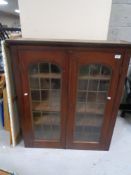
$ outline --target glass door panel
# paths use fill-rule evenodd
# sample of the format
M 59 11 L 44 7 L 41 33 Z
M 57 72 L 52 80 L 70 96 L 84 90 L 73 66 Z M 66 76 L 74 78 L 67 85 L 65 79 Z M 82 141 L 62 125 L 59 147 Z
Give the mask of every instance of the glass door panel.
M 61 131 L 60 132 L 61 112 L 61 105 L 60 107 L 61 101 L 61 71 L 59 67 L 57 65 L 49 63 L 41 63 L 37 64 L 34 64 L 30 66 L 29 71 L 29 79 L 31 102 L 32 106 L 32 110 L 33 126 L 35 139 L 50 140 L 59 140 Z
M 88 65 L 80 66 L 78 78 L 77 101 L 75 117 L 75 126 L 74 137 L 74 141 L 80 141 L 95 142 L 99 142 L 103 120 L 106 102 L 112 72 L 110 68 L 103 65 L 97 64 L 92 64 Z

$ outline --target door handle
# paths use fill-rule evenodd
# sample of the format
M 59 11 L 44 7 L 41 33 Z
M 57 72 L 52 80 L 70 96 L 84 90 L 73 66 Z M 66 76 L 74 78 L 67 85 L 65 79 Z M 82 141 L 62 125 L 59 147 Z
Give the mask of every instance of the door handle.
M 111 100 L 111 97 L 109 96 L 108 95 L 107 100 Z
M 28 96 L 28 93 L 24 93 L 24 96 Z

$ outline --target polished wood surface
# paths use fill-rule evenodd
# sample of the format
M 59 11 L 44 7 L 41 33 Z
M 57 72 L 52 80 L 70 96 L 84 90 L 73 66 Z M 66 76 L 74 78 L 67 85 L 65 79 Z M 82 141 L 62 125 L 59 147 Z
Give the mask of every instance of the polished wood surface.
M 26 147 L 53 147 L 60 148 L 83 149 L 87 149 L 108 150 L 110 143 L 116 118 L 121 96 L 125 78 L 131 53 L 131 44 L 127 43 L 114 43 L 106 42 L 108 43 L 100 42 L 95 43 L 91 42 L 79 42 L 45 41 L 24 41 L 19 40 L 15 41 L 11 40 L 7 40 L 7 44 L 10 49 L 11 56 L 12 62 L 12 66 L 14 73 L 16 88 L 18 99 L 22 131 L 25 144 Z M 108 95 L 112 99 L 106 101 L 105 110 L 104 112 L 100 138 L 98 142 L 90 141 L 74 140 L 75 112 L 83 113 L 84 109 L 82 108 L 76 109 L 77 88 L 78 72 L 80 66 L 88 64 L 101 64 L 111 68 L 112 69 L 112 73 Z M 47 75 L 37 74 L 31 75 L 31 77 L 36 78 L 38 77 L 43 78 L 49 78 L 62 79 L 61 107 L 61 135 L 60 140 L 53 140 L 35 139 L 34 134 L 33 123 L 31 113 L 31 109 L 36 109 L 40 110 L 45 109 L 50 112 L 50 109 L 46 103 L 44 102 L 40 104 L 34 102 L 32 104 L 28 95 L 26 96 L 22 95 L 29 92 L 28 68 L 32 64 L 43 62 L 49 62 L 54 63 L 58 65 L 62 68 L 62 75 L 54 74 Z M 79 127 L 88 126 L 96 129 L 101 123 L 97 116 L 94 121 L 90 119 L 81 118 L 76 124 Z M 57 119 L 52 117 L 49 122 L 48 118 L 36 120 L 36 125 L 37 125 L 43 122 L 44 124 L 48 125 L 50 121 L 57 127 L 58 123 Z M 91 79 L 89 80 L 108 80 L 111 78 L 108 76 L 102 76 L 100 75 L 95 77 L 91 76 L 82 76 L 81 80 Z M 94 113 L 97 115 L 101 115 L 101 110 L 97 108 L 93 107 L 88 109 L 88 106 L 86 109 L 89 114 Z M 116 54 L 121 55 L 121 59 L 115 59 Z M 54 107 L 53 111 L 58 113 L 58 109 Z
M 112 68 L 112 76 L 109 90 L 108 95 L 109 96 L 111 97 L 111 100 L 106 102 L 106 108 L 104 114 L 104 119 L 101 132 L 101 136 L 100 140 L 98 144 L 102 145 L 104 147 L 105 144 L 106 146 L 106 137 L 108 133 L 107 127 L 111 126 L 110 125 L 112 113 L 112 109 L 114 105 L 114 102 L 115 96 L 117 92 L 117 87 L 119 76 L 120 69 L 122 64 L 122 59 L 118 60 L 114 59 L 114 53 L 109 50 L 110 51 L 105 53 L 103 52 L 89 52 L 91 51 L 83 52 L 73 52 L 70 56 L 71 63 L 70 70 L 70 80 L 69 78 L 70 86 L 69 84 L 70 88 L 69 95 L 70 99 L 69 100 L 71 104 L 71 108 L 70 106 L 69 110 L 68 129 L 68 139 L 67 137 L 68 147 L 71 148 L 77 148 L 79 147 L 84 149 L 88 148 L 88 144 L 91 144 L 89 143 L 82 142 L 76 143 L 73 139 L 74 125 L 75 121 L 74 120 L 76 105 L 76 97 L 77 81 L 78 69 L 80 65 L 83 65 L 97 63 L 106 65 Z M 120 53 L 123 55 L 124 55 L 122 52 Z M 89 58 L 91 59 L 86 59 Z

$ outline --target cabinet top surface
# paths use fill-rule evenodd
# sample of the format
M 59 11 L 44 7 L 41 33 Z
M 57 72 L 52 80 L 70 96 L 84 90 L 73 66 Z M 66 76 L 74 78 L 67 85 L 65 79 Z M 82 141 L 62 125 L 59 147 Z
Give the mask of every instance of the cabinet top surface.
M 123 41 L 118 41 L 102 40 L 78 40 L 72 39 L 74 40 L 70 39 L 32 39 L 24 38 L 20 38 L 18 39 L 7 39 L 6 42 L 8 45 L 44 45 L 61 46 L 90 46 L 107 46 L 111 47 L 109 46 L 118 47 L 127 47 L 131 48 L 131 42 Z

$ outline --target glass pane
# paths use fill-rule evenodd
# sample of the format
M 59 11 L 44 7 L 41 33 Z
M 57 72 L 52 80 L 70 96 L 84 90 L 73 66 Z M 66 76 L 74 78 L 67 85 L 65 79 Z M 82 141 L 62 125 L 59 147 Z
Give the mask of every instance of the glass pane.
M 59 67 L 53 64 L 51 64 L 51 72 L 54 73 L 60 73 L 60 71 Z
M 45 78 L 40 78 L 40 81 L 41 89 L 49 89 L 50 87 L 50 80 Z
M 100 81 L 97 80 L 89 80 L 89 85 L 88 90 L 91 91 L 97 91 L 98 86 L 98 82 Z
M 60 127 L 60 119 L 59 115 L 60 115 L 59 113 L 51 112 L 45 112 L 33 111 L 33 120 L 35 125 L 34 126 L 35 132 L 35 136 L 37 139 L 52 140 L 52 139 L 55 140 L 60 137 L 60 131 L 59 133 Z M 42 134 L 45 133 L 47 134 Z
M 85 113 L 86 109 L 86 104 L 85 103 L 81 103 L 77 102 L 77 109 L 76 109 L 79 114 L 80 111 L 80 113 L 84 111 Z
M 50 91 L 48 90 L 41 90 L 41 101 L 49 101 L 50 97 Z
M 89 102 L 96 102 L 97 94 L 97 92 L 86 92 L 88 93 L 87 100 Z M 86 101 L 85 100 L 85 102 L 86 102 Z
M 104 110 L 105 104 L 101 103 L 97 103 L 93 102 L 95 103 L 89 102 L 86 104 L 86 113 L 100 114 L 103 114 Z
M 60 89 L 60 79 L 51 79 L 51 89 Z
M 89 66 L 83 66 L 81 70 L 80 68 L 79 76 L 83 76 L 86 75 L 86 77 L 89 73 Z
M 75 136 L 75 140 L 84 141 L 94 141 L 92 140 L 98 141 L 99 136 L 100 128 L 102 124 L 102 115 L 97 114 L 79 113 L 76 116 L 76 127 Z
M 35 65 L 31 65 L 29 71 L 29 77 L 31 97 L 32 108 L 32 112 L 34 131 L 34 135 L 36 139 L 55 140 L 59 140 L 60 138 L 60 128 L 61 110 L 60 112 L 61 106 L 60 107 L 61 101 L 61 72 L 58 66 L 50 63 L 42 63 Z
M 29 71 L 30 75 L 38 73 L 38 65 L 31 65 Z
M 88 67 L 90 71 L 90 75 L 95 76 L 100 75 L 100 73 L 101 65 L 97 64 L 91 64 L 93 65 L 89 65 Z
M 37 102 L 39 101 L 33 101 L 32 104 L 32 109 L 34 110 L 38 110 L 43 111 L 44 108 L 45 110 L 46 111 L 50 111 L 49 102 L 48 101 L 40 102 L 42 101 Z
M 35 123 L 34 127 L 35 133 L 36 138 L 39 139 L 41 136 L 42 132 L 42 128 L 40 120 L 41 118 L 41 112 L 37 111 L 33 111 L 33 122 Z
M 40 99 L 40 91 L 38 90 L 31 90 L 31 94 L 32 100 L 37 101 L 41 100 Z
M 104 75 L 109 75 L 110 77 L 110 69 L 108 67 L 104 66 L 102 66 L 101 70 L 101 74 Z
M 81 66 L 79 70 L 78 84 L 77 97 L 77 101 L 76 112 L 75 123 L 74 140 L 77 141 L 98 142 L 99 142 L 100 135 L 102 126 L 105 108 L 108 91 L 110 82 L 111 74 L 111 69 L 108 67 L 98 64 L 89 64 L 91 65 Z
M 88 86 L 88 80 L 79 80 L 78 87 L 79 90 L 86 90 Z
M 51 94 L 51 104 L 54 105 L 60 106 L 60 98 L 61 94 L 60 96 L 60 90 L 51 90 L 50 94 L 51 92 L 50 96 Z
M 39 79 L 38 78 L 34 78 L 30 77 L 30 82 L 32 90 L 33 89 L 39 89 Z
M 107 91 L 109 87 L 109 80 L 100 80 L 99 87 L 99 89 L 97 90 L 102 91 Z
M 40 73 L 49 73 L 49 66 L 51 66 L 47 63 L 43 63 L 39 64 L 39 69 Z
M 82 91 L 78 91 L 78 95 L 77 99 L 78 97 L 77 101 L 80 102 L 85 102 L 86 98 L 86 92 L 82 92 L 84 91 L 80 92 Z
M 105 102 L 107 97 L 107 93 L 106 92 L 102 93 L 104 92 L 98 92 L 97 95 L 97 102 L 102 103 L 104 103 Z
M 37 111 L 33 111 L 33 117 L 34 121 L 38 124 L 39 119 L 41 116 L 41 112 Z

